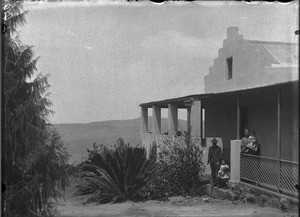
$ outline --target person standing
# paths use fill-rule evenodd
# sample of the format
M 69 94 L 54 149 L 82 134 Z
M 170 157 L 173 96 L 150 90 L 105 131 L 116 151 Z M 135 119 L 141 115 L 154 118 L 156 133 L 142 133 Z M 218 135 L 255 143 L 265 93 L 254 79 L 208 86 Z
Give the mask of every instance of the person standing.
M 247 128 L 245 128 L 244 131 L 244 136 L 241 140 L 241 153 L 243 153 L 253 155 L 260 155 L 260 147 L 256 137 L 256 132 L 254 131 L 253 130 L 250 134 L 250 130 Z
M 253 130 L 250 134 L 250 129 L 245 127 L 244 132 L 244 136 L 241 140 L 241 153 L 251 155 L 259 155 L 259 147 L 255 132 Z M 242 168 L 247 167 L 248 172 L 246 177 L 250 180 L 254 180 L 258 179 L 255 177 L 260 177 L 259 172 L 260 174 L 260 158 L 247 156 L 248 159 L 247 162 L 241 161 L 241 166 Z
M 249 143 L 250 130 L 246 127 L 244 129 L 244 136 L 241 140 L 241 151 L 242 153 L 246 153 L 248 149 L 247 146 Z
M 219 162 L 222 157 L 222 149 L 217 144 L 218 140 L 215 138 L 211 139 L 212 145 L 213 146 L 209 147 L 208 159 L 207 164 L 210 164 L 212 180 L 212 184 L 213 186 L 217 186 L 217 182 L 216 177 L 217 179 L 217 173 L 219 169 Z

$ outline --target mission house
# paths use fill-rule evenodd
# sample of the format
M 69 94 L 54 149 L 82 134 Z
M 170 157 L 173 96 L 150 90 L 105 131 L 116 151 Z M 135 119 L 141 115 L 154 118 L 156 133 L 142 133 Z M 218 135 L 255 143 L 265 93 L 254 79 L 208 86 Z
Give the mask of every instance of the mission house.
M 207 150 L 210 145 L 210 141 L 212 137 L 218 138 L 218 145 L 222 147 L 225 160 L 230 161 L 231 173 L 231 182 L 246 182 L 284 194 L 298 195 L 294 185 L 299 183 L 299 106 L 298 93 L 299 83 L 298 44 L 282 42 L 264 41 L 244 39 L 237 27 L 228 27 L 227 32 L 227 37 L 223 42 L 223 47 L 218 50 L 218 54 L 204 79 L 204 93 L 200 94 L 144 103 L 140 104 L 141 110 L 141 142 L 149 151 L 154 141 L 159 144 L 163 136 L 177 137 L 181 135 L 178 128 L 178 109 L 185 109 L 187 114 L 187 129 L 191 128 L 191 136 L 199 137 Z M 243 136 L 243 130 L 246 126 L 255 132 L 260 145 L 260 156 L 252 156 L 241 154 L 239 148 L 240 140 Z M 166 136 L 161 131 L 161 109 L 168 109 L 168 131 Z M 148 123 L 148 109 L 152 109 L 152 123 Z M 205 163 L 208 150 L 203 157 Z M 260 164 L 259 169 L 252 166 Z M 210 173 L 208 168 L 205 173 Z

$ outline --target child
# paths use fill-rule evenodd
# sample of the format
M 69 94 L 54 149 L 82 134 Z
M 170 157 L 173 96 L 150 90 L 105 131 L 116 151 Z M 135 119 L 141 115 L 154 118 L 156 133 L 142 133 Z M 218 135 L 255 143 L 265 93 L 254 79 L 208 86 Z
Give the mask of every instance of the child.
M 246 144 L 243 148 L 242 146 L 241 152 L 244 153 L 249 154 L 253 154 L 257 151 L 258 147 L 257 149 L 257 143 L 255 135 L 256 135 L 255 131 L 252 131 L 249 136 L 247 142 L 247 146 Z
M 255 131 L 252 131 L 248 139 L 248 143 L 246 147 L 247 147 L 248 151 L 247 149 L 247 153 L 252 154 L 256 153 L 258 148 L 257 147 L 257 143 L 255 135 L 256 135 Z
M 229 167 L 226 163 L 224 159 L 220 159 L 220 168 L 218 172 L 218 188 L 228 188 L 227 184 L 229 179 Z

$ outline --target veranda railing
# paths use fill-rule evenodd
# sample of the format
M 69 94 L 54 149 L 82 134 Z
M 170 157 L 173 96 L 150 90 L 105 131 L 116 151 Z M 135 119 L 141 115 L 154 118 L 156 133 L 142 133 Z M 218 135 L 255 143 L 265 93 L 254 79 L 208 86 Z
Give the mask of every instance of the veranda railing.
M 280 193 L 283 193 L 298 197 L 298 193 L 295 187 L 296 184 L 299 184 L 299 162 L 296 162 L 266 157 L 250 155 L 241 153 L 241 179 L 249 181 L 261 187 L 266 187 L 271 190 L 275 190 Z

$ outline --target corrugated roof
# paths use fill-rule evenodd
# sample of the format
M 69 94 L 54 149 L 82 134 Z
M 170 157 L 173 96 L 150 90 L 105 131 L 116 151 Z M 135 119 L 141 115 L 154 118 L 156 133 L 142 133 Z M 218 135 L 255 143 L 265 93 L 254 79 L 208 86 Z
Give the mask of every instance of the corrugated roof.
M 281 42 L 275 42 L 259 41 L 249 40 L 250 43 L 254 43 L 260 45 L 269 52 L 274 59 L 283 67 L 288 67 L 295 66 L 299 65 L 298 58 L 298 51 L 299 47 L 298 44 Z

